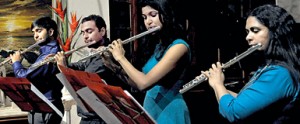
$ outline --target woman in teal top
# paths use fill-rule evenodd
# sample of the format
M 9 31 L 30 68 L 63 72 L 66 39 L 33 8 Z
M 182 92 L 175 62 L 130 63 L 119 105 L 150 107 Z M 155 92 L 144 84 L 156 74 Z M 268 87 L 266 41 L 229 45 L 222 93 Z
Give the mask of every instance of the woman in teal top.
M 188 110 L 185 102 L 182 97 L 182 95 L 178 93 L 179 88 L 180 88 L 185 81 L 181 75 L 183 75 L 186 67 L 189 61 L 182 61 L 177 63 L 176 68 L 175 68 L 164 77 L 157 82 L 156 85 L 147 91 L 144 102 L 144 108 L 158 121 L 156 122 L 165 123 L 170 123 L 173 121 L 177 123 L 184 124 L 185 124 L 187 120 L 185 119 L 187 115 L 189 115 L 187 110 Z M 158 52 L 156 51 L 155 53 L 149 60 L 143 68 L 143 72 L 146 74 L 154 67 L 158 64 L 159 60 L 158 61 L 155 57 Z M 187 49 L 189 47 L 185 41 L 181 39 L 177 39 L 167 48 L 169 48 L 175 45 L 182 44 L 186 45 Z M 189 56 L 185 56 L 185 60 L 189 60 Z M 177 107 L 182 107 L 180 108 Z
M 242 88 L 238 94 L 237 94 L 226 89 L 224 85 L 224 76 L 220 62 L 212 65 L 212 68 L 202 73 L 208 77 L 209 84 L 215 92 L 216 97 L 219 104 L 219 111 L 223 117 L 230 121 L 228 122 L 256 124 L 257 123 L 269 124 L 274 123 L 278 124 L 285 123 L 300 123 L 300 108 L 299 99 L 300 63 L 299 59 L 300 45 L 296 36 L 295 21 L 291 15 L 287 13 L 287 11 L 282 8 L 275 5 L 268 5 L 268 4 L 256 8 L 251 12 L 246 21 L 246 26 L 245 26 L 247 34 L 246 39 L 251 46 L 259 43 L 263 46 L 257 50 L 263 54 L 264 54 L 264 61 L 261 66 L 252 77 L 246 85 Z
M 182 96 L 179 91 L 184 82 L 187 82 L 186 77 L 187 68 L 190 66 L 191 58 L 191 52 L 189 46 L 186 41 L 186 37 L 184 21 L 178 18 L 183 16 L 175 15 L 174 9 L 172 5 L 175 5 L 174 1 L 160 0 L 140 0 L 138 4 L 138 14 L 140 14 L 144 23 L 141 30 L 148 30 L 154 27 L 160 26 L 161 27 L 160 31 L 154 33 L 143 37 L 143 41 L 138 42 L 140 43 L 139 50 L 146 50 L 138 53 L 138 57 L 141 61 L 145 61 L 146 63 L 142 69 L 142 72 L 135 68 L 125 57 L 125 52 L 120 40 L 113 41 L 111 45 L 109 45 L 109 49 L 116 61 L 118 61 L 130 79 L 130 85 L 140 90 L 147 90 L 143 105 L 145 109 L 158 124 L 189 124 L 190 120 L 188 108 Z

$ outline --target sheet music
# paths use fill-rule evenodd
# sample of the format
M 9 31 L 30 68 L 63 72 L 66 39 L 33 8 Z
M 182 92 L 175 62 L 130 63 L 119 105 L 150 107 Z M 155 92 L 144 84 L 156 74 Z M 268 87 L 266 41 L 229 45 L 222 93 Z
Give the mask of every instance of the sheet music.
M 60 73 L 56 74 L 56 76 L 65 87 L 69 92 L 76 102 L 77 105 L 81 108 L 83 112 L 89 112 L 87 108 L 85 106 L 83 102 L 81 101 L 76 92 L 73 88 L 69 82 L 66 78 L 64 74 Z
M 126 94 L 121 87 L 118 86 L 108 85 L 103 81 L 101 77 L 95 73 L 91 73 L 82 71 L 75 70 L 61 66 L 59 66 L 61 73 L 56 75 L 58 79 L 62 82 L 65 87 L 73 97 L 76 102 L 78 101 L 84 103 L 83 105 L 86 107 L 88 111 L 92 110 L 103 119 L 106 123 L 111 124 L 120 124 L 124 123 L 129 124 L 137 124 L 141 123 L 146 124 L 156 124 L 156 123 L 143 108 L 128 92 Z
M 106 123 L 111 124 L 122 124 L 118 118 L 105 106 L 105 103 L 104 103 L 94 94 L 92 90 L 87 87 L 85 87 L 81 89 L 77 91 L 77 92 L 90 106 Z
M 58 109 L 57 108 L 53 103 L 52 105 L 52 102 L 47 99 L 44 95 L 45 94 L 42 94 L 32 83 L 31 86 L 31 90 L 45 102 L 60 116 L 63 118 L 63 116 L 62 112 Z
M 155 120 L 151 117 L 153 116 L 150 116 L 150 115 L 139 103 L 127 90 L 124 90 L 125 94 L 129 96 L 129 98 L 130 96 L 132 100 L 136 103 L 137 103 L 137 104 L 145 113 L 152 121 L 156 124 Z
M 122 94 L 126 95 L 127 96 L 118 95 L 114 95 L 110 93 L 106 92 L 107 88 L 100 87 L 98 88 L 103 88 L 104 92 L 99 94 L 94 93 L 94 91 L 88 87 L 86 87 L 77 91 L 77 92 L 92 109 L 107 123 L 112 124 L 118 124 L 122 122 L 122 123 L 133 124 L 143 123 L 144 124 L 156 124 L 155 120 L 149 116 L 149 115 L 139 103 L 133 98 L 129 92 L 123 90 L 119 90 L 121 95 Z M 103 101 L 102 100 L 103 98 L 107 100 Z

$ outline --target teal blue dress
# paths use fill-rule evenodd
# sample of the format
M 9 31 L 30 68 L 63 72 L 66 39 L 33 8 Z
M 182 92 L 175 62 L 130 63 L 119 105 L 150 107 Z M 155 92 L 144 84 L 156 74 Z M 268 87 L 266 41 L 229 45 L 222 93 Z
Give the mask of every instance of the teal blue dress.
M 219 103 L 219 111 L 222 116 L 228 120 L 233 123 L 254 124 L 258 123 L 267 124 L 271 124 L 295 123 L 300 124 L 299 117 L 300 112 L 299 101 L 299 91 L 300 91 L 298 82 L 294 82 L 290 73 L 286 67 L 271 64 L 264 67 L 259 68 L 251 79 L 239 93 L 237 97 L 227 94 L 221 97 Z
M 179 90 L 186 81 L 186 74 L 187 68 L 190 64 L 191 60 L 191 53 L 189 45 L 185 41 L 181 39 L 176 39 L 173 43 L 169 45 L 166 51 L 171 47 L 177 44 L 184 44 L 188 49 L 188 54 L 186 54 L 181 58 L 176 67 L 163 78 L 152 87 L 148 90 L 147 90 L 143 105 L 145 109 L 158 124 L 190 124 L 190 118 L 188 108 L 183 98 L 182 94 L 179 93 Z M 154 54 L 148 61 L 143 68 L 143 72 L 146 74 L 160 61 L 155 58 L 155 56 L 159 51 L 155 50 Z

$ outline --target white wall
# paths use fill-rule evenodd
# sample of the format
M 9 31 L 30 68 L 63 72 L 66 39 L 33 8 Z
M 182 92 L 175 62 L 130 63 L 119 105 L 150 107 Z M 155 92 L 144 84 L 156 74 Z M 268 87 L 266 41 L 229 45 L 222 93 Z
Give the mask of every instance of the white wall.
M 109 33 L 110 31 L 109 9 L 109 0 L 68 0 L 68 13 L 75 11 L 77 13 L 77 17 L 85 17 L 91 14 L 95 14 L 99 15 L 103 17 L 107 25 L 108 37 L 111 35 Z
M 109 0 L 60 0 L 64 2 L 67 1 L 67 13 L 70 20 L 70 13 L 72 12 L 76 12 L 77 16 L 77 20 L 78 19 L 81 17 L 83 18 L 87 16 L 92 14 L 96 14 L 102 16 L 106 23 L 107 27 L 107 35 L 109 39 L 110 37 L 110 29 L 109 10 Z M 82 49 L 80 52 L 76 52 L 72 54 L 72 58 L 71 62 L 75 62 L 77 61 L 85 55 L 87 55 L 88 54 L 87 49 Z M 71 45 L 71 48 L 76 48 L 80 46 L 84 45 L 84 43 L 81 36 L 78 36 L 79 32 L 78 32 L 74 39 L 77 39 L 78 37 L 78 40 L 74 46 L 74 40 Z M 56 6 L 56 0 L 52 0 L 53 7 L 54 6 Z
M 300 0 L 276 0 L 276 4 L 281 7 L 285 8 L 295 19 L 297 23 L 300 23 Z

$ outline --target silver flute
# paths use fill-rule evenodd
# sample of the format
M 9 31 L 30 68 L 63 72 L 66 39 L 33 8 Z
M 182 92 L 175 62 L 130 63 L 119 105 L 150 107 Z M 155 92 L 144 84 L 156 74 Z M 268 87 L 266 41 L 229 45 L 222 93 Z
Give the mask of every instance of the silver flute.
M 19 53 L 24 54 L 26 52 L 27 52 L 32 49 L 36 47 L 41 43 L 45 41 L 45 39 L 38 41 L 24 50 Z M 0 63 L 0 67 L 4 65 L 9 62 L 11 62 L 11 58 L 10 57 L 6 59 Z
M 224 69 L 229 67 L 240 60 L 256 50 L 262 46 L 261 44 L 256 44 L 258 45 L 255 45 L 251 47 L 247 50 L 239 55 L 235 57 L 226 63 L 222 65 L 223 70 Z M 198 76 L 194 79 L 187 83 L 188 84 L 183 85 L 183 88 L 179 90 L 180 93 L 184 93 L 189 90 L 201 83 L 207 80 L 207 78 L 204 74 L 200 74 L 202 75 Z
M 55 58 L 54 57 L 50 57 L 45 59 L 44 60 L 37 63 L 35 63 L 28 68 L 30 69 L 35 69 L 41 66 L 50 62 L 54 62 L 55 60 Z M 91 41 L 93 42 L 90 42 L 77 48 L 71 50 L 64 53 L 65 56 L 69 55 L 81 49 L 89 46 L 96 43 L 96 41 Z
M 136 35 L 127 39 L 122 41 L 122 44 L 126 44 L 135 40 L 139 38 L 152 33 L 157 31 L 161 29 L 161 28 L 160 26 L 156 26 L 156 27 L 150 29 L 146 31 Z M 97 51 L 92 54 L 85 57 L 79 60 L 80 61 L 82 61 L 88 59 L 97 55 L 108 50 L 108 47 L 106 47 L 102 49 Z

